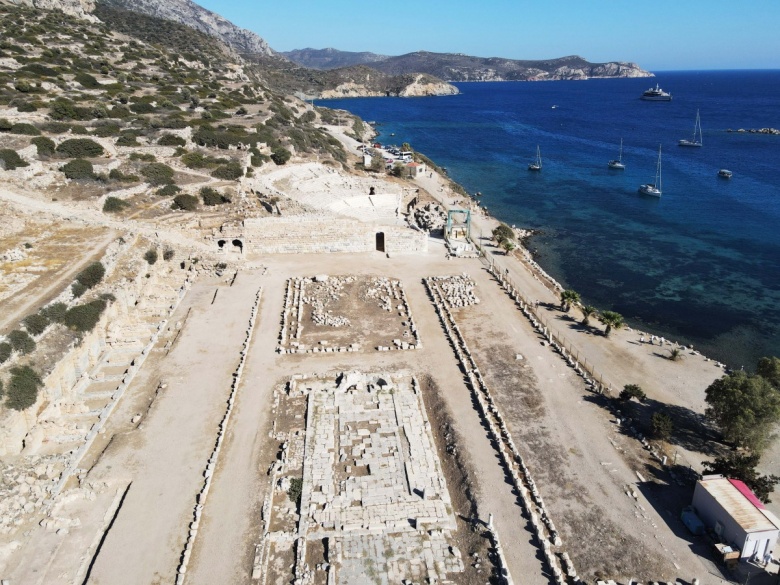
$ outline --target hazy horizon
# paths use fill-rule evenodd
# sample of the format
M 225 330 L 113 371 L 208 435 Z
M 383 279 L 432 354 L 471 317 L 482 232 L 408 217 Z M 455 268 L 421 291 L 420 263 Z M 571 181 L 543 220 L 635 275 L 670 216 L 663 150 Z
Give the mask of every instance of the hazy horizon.
M 578 55 L 591 62 L 630 61 L 650 71 L 757 69 L 780 69 L 780 36 L 773 30 L 780 19 L 780 3 L 761 0 L 736 7 L 733 2 L 722 0 L 693 0 L 683 3 L 664 0 L 634 6 L 600 0 L 584 3 L 573 0 L 560 0 L 552 11 L 526 1 L 495 0 L 488 10 L 474 3 L 457 0 L 443 8 L 424 3 L 408 7 L 385 7 L 348 0 L 320 3 L 307 0 L 290 0 L 273 8 L 253 0 L 196 0 L 198 4 L 259 35 L 277 52 L 308 48 L 334 48 L 342 51 L 375 53 L 394 56 L 422 50 L 439 53 L 460 53 L 480 57 L 496 57 L 525 60 L 540 60 Z

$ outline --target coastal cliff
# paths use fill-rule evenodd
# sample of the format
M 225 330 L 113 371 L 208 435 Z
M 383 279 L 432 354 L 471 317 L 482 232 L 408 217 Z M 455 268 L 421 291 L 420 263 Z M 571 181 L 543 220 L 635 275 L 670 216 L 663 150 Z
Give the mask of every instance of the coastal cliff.
M 426 75 L 410 75 L 391 78 L 372 83 L 370 77 L 363 82 L 357 81 L 345 81 L 334 88 L 322 91 L 318 96 L 322 99 L 328 99 L 350 97 L 382 97 L 386 96 L 403 97 L 416 97 L 454 95 L 460 93 L 456 87 Z

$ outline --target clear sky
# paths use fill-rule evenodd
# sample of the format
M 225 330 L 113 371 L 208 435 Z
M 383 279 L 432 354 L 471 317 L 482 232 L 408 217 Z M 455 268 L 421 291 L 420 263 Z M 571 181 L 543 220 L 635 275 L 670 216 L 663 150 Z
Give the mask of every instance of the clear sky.
M 489 0 L 480 2 L 460 0 L 413 0 L 408 2 L 365 0 L 194 0 L 199 4 L 260 35 L 277 51 L 330 47 L 345 51 L 367 51 L 388 55 L 398 55 L 419 50 L 519 59 L 545 59 L 577 54 L 593 62 L 618 60 L 633 61 L 648 70 L 764 68 L 780 68 L 780 0 L 563 0 L 530 2 L 526 0 Z

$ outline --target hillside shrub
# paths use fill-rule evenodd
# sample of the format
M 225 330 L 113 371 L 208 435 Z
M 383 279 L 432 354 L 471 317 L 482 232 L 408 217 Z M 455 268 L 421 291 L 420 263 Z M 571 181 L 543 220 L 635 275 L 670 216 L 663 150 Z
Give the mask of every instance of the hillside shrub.
M 60 169 L 68 179 L 80 180 L 85 179 L 94 179 L 95 177 L 92 163 L 83 159 L 75 159 L 70 161 L 60 168 Z
M 176 195 L 177 193 L 181 192 L 181 188 L 176 185 L 171 183 L 163 186 L 156 191 L 156 194 L 159 196 L 167 197 Z
M 77 275 L 75 280 L 88 288 L 92 288 L 99 284 L 105 274 L 105 269 L 101 262 L 98 261 L 93 263 L 88 266 Z
M 77 138 L 73 139 L 68 139 L 64 141 L 56 148 L 56 152 L 61 155 L 70 158 L 89 158 L 101 156 L 104 152 L 103 147 L 99 144 L 91 139 L 87 138 Z
M 29 164 L 23 160 L 15 150 L 9 149 L 0 149 L 0 166 L 6 170 L 12 170 L 23 167 L 29 166 Z
M 651 418 L 651 429 L 653 437 L 657 439 L 667 441 L 671 438 L 674 428 L 673 421 L 668 414 L 661 412 L 654 412 Z
M 166 247 L 163 252 L 163 258 L 165 261 L 169 261 L 174 258 L 175 252 L 172 248 Z
M 145 177 L 150 184 L 155 185 L 161 185 L 168 184 L 173 182 L 174 170 L 163 163 L 154 162 L 146 166 L 141 170 L 141 174 Z
M 243 169 L 238 161 L 231 161 L 230 163 L 217 167 L 211 174 L 212 177 L 225 180 L 238 180 L 243 174 Z
M 144 258 L 149 265 L 153 265 L 157 262 L 158 258 L 158 254 L 155 248 L 151 248 L 144 254 Z
M 115 144 L 116 146 L 129 147 L 137 146 L 141 146 L 137 139 L 136 135 L 132 133 L 123 133 L 116 139 Z
M 199 192 L 202 198 L 204 205 L 211 206 L 219 205 L 230 202 L 230 199 L 215 189 L 208 187 L 202 187 Z
M 26 331 L 18 330 L 11 331 L 8 335 L 7 338 L 13 350 L 23 354 L 28 354 L 35 350 L 36 344 L 35 342 Z
M 39 312 L 39 313 L 30 315 L 26 317 L 22 321 L 27 331 L 30 335 L 37 336 L 43 333 L 43 332 L 50 322 L 48 318 L 43 314 Z
M 10 128 L 10 133 L 15 134 L 22 135 L 39 136 L 41 133 L 39 129 L 32 124 L 24 123 L 16 123 Z
M 175 196 L 172 205 L 172 209 L 178 209 L 188 211 L 195 211 L 198 206 L 198 199 L 192 195 L 186 194 L 180 194 Z
M 118 169 L 111 169 L 108 175 L 109 179 L 121 182 L 135 182 L 139 181 L 139 177 L 137 175 L 129 174 L 124 173 Z
M 61 302 L 56 302 L 41 309 L 40 313 L 46 317 L 49 321 L 57 323 L 63 323 L 68 308 L 66 304 Z
M 165 134 L 158 140 L 157 144 L 161 146 L 180 146 L 182 147 L 186 145 L 186 140 L 178 136 L 170 134 Z
M 130 105 L 129 107 L 132 112 L 139 114 L 147 114 L 154 113 L 157 108 L 150 103 L 142 102 L 137 102 Z
M 80 283 L 77 282 L 72 284 L 71 289 L 73 296 L 77 298 L 81 297 L 88 289 L 87 287 Z
M 37 102 L 33 103 L 34 102 L 25 102 L 19 103 L 16 107 L 18 112 L 23 113 L 27 113 L 34 112 L 38 110 Z
M 90 331 L 95 327 L 107 305 L 106 299 L 98 299 L 83 305 L 78 305 L 68 310 L 65 316 L 64 323 L 67 327 L 78 332 L 86 332 Z
M 0 364 L 6 362 L 10 357 L 13 350 L 9 342 L 0 342 Z
M 118 213 L 131 206 L 129 202 L 115 197 L 108 196 L 105 201 L 102 210 L 106 213 Z
M 276 165 L 283 165 L 288 162 L 292 155 L 288 150 L 280 146 L 276 146 L 272 151 L 271 158 Z
M 11 122 L 6 118 L 0 118 L 0 132 L 9 132 L 13 126 L 13 123 Z
M 32 144 L 36 145 L 38 156 L 42 156 L 49 157 L 54 155 L 55 151 L 55 143 L 50 139 L 46 137 L 42 136 L 37 137 L 32 139 Z
M 632 398 L 636 398 L 639 402 L 643 402 L 647 399 L 645 392 L 641 388 L 641 387 L 635 384 L 626 384 L 619 394 L 618 399 L 622 402 L 626 402 L 632 399 Z
M 101 87 L 101 85 L 95 77 L 85 72 L 80 72 L 75 75 L 74 80 L 80 84 L 86 89 L 96 89 Z
M 6 403 L 6 407 L 19 411 L 25 410 L 34 404 L 37 400 L 38 388 L 43 385 L 43 382 L 38 374 L 29 366 L 11 368 L 11 378 L 8 385 Z

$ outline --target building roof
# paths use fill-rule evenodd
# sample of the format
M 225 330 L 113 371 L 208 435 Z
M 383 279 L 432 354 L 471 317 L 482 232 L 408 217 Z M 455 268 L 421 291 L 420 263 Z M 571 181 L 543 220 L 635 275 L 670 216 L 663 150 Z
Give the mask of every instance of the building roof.
M 743 482 L 728 479 L 721 476 L 703 478 L 699 483 L 723 508 L 740 526 L 746 532 L 756 532 L 776 530 L 780 530 L 780 526 L 775 519 L 766 514 L 762 504 Z

